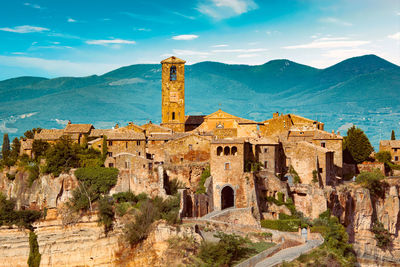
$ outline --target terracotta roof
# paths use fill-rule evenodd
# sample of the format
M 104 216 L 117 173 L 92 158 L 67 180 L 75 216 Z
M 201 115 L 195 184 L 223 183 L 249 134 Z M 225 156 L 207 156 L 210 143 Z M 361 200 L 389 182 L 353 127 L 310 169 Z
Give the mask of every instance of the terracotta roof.
M 65 128 L 65 133 L 89 133 L 92 128 L 94 128 L 92 124 L 67 124 Z
M 150 122 L 148 123 L 140 126 L 146 130 L 147 134 L 152 133 L 157 133 L 155 132 L 164 133 L 172 133 L 172 129 L 155 124 L 154 124 Z
M 400 148 L 400 140 L 381 140 L 380 142 L 380 146 L 388 146 L 393 147 Z
M 89 137 L 101 137 L 105 135 L 110 131 L 112 131 L 112 129 L 93 129 L 90 134 Z
M 148 136 L 148 140 L 158 141 L 167 140 L 171 140 L 173 138 L 172 134 L 155 133 L 152 134 Z
M 268 145 L 272 144 L 273 145 L 277 145 L 278 143 L 277 141 L 271 138 L 268 138 L 263 137 L 259 138 L 254 138 L 249 140 L 249 141 L 251 144 L 260 145 Z
M 40 133 L 35 133 L 34 139 L 37 140 L 57 140 L 63 136 L 64 134 L 64 129 L 42 129 Z
M 186 116 L 185 124 L 190 125 L 199 125 L 203 123 L 204 121 L 204 119 L 205 115 L 188 115 L 190 116 Z
M 174 56 L 172 56 L 168 58 L 161 61 L 161 64 L 168 63 L 183 64 L 187 62 Z
M 92 144 L 91 145 L 102 140 L 102 138 L 96 138 L 96 139 L 89 141 L 88 144 Z
M 257 124 L 257 122 L 250 120 L 238 117 L 234 115 L 228 113 L 219 109 L 219 110 L 215 112 L 204 117 L 205 119 L 214 118 L 228 119 L 232 119 L 236 120 L 239 124 Z
M 106 133 L 107 139 L 108 140 L 145 140 L 145 136 L 144 133 L 139 133 L 133 130 L 127 130 L 121 131 L 118 129 L 114 129 L 116 130 L 111 130 Z
M 314 139 L 343 139 L 343 137 L 334 133 L 330 133 L 326 131 L 315 129 L 314 132 Z

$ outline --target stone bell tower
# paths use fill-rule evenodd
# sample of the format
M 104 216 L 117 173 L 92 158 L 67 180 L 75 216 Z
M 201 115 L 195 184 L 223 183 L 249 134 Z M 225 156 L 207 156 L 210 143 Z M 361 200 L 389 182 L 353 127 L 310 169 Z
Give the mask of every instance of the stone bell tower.
M 184 79 L 185 81 L 184 72 L 184 64 L 187 62 L 173 56 L 162 61 L 161 60 L 162 68 L 162 126 L 170 128 L 176 132 L 185 132 L 185 101 Z

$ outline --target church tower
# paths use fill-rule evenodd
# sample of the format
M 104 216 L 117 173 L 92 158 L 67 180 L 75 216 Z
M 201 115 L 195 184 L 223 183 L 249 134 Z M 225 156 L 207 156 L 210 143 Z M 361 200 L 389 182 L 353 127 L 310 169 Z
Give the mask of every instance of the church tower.
M 173 56 L 162 61 L 161 60 L 162 68 L 162 124 L 160 125 L 170 128 L 176 132 L 185 132 L 185 113 L 184 92 L 185 94 L 184 85 L 184 64 L 187 62 Z

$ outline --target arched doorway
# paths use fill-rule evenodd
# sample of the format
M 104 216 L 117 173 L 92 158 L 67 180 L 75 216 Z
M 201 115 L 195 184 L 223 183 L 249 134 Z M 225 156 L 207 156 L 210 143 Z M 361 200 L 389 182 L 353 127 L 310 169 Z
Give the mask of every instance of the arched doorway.
M 221 209 L 224 209 L 235 206 L 234 205 L 234 191 L 230 186 L 226 186 L 222 189 L 221 194 Z

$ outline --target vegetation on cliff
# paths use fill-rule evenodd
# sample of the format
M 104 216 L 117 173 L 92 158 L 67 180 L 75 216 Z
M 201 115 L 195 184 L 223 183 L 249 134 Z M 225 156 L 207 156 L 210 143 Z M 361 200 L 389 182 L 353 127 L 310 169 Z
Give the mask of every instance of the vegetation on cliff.
M 27 262 L 29 267 L 40 267 L 41 255 L 39 252 L 39 247 L 37 239 L 37 236 L 32 230 L 29 234 L 29 244 L 30 248 L 28 262 Z
M 383 198 L 385 193 L 385 191 L 388 186 L 387 182 L 384 181 L 384 176 L 379 170 L 375 170 L 371 172 L 363 172 L 359 174 L 356 178 L 356 183 L 369 190 L 372 198 Z
M 202 194 L 206 193 L 205 183 L 207 178 L 211 176 L 210 169 L 210 168 L 208 165 L 202 172 L 199 182 L 196 192 L 198 194 Z
M 385 229 L 383 224 L 381 222 L 377 221 L 373 224 L 373 226 L 371 230 L 375 235 L 375 239 L 377 242 L 377 246 L 380 248 L 385 250 L 391 247 L 392 245 L 392 240 L 390 232 L 386 229 Z

